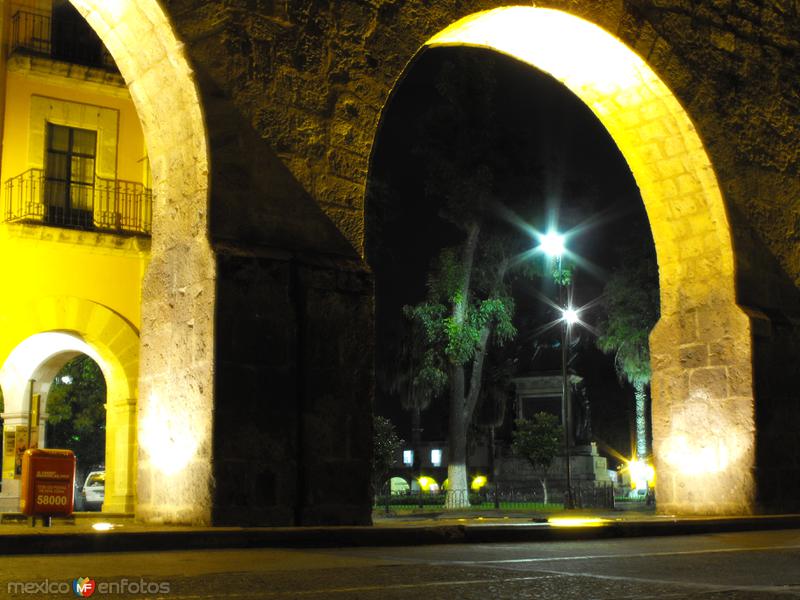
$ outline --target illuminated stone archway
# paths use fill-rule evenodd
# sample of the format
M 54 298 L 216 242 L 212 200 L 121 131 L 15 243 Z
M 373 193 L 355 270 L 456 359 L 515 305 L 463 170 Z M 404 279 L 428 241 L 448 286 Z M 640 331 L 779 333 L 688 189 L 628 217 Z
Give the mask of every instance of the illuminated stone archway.
M 495 50 L 530 64 L 560 81 L 585 103 L 609 131 L 627 161 L 639 187 L 652 228 L 658 258 L 661 292 L 661 318 L 651 336 L 653 445 L 658 477 L 659 511 L 687 514 L 746 513 L 754 511 L 755 426 L 750 321 L 735 302 L 734 259 L 731 233 L 722 197 L 711 162 L 688 114 L 658 75 L 625 44 L 595 24 L 557 10 L 528 7 L 505 7 L 478 13 L 460 20 L 431 38 L 426 46 L 474 46 Z
M 4 412 L 8 426 L 27 424 L 29 380 L 35 380 L 33 393 L 40 393 L 44 402 L 53 378 L 64 364 L 80 354 L 86 354 L 98 364 L 106 381 L 106 499 L 103 510 L 109 512 L 133 512 L 136 473 L 135 444 L 139 337 L 134 328 L 120 316 L 102 305 L 83 299 L 71 297 L 48 297 L 21 305 L 7 314 L 3 346 L 1 350 L 0 382 L 6 394 Z M 42 406 L 40 427 L 44 425 L 46 406 Z M 4 497 L 16 492 L 4 485 Z
M 226 221 L 231 203 L 221 202 L 226 172 L 218 147 L 227 143 L 232 184 L 252 179 L 264 185 L 239 190 L 243 205 L 266 207 L 278 196 L 294 209 L 300 199 L 318 203 L 356 249 L 363 248 L 363 191 L 374 124 L 393 77 L 430 32 L 456 18 L 455 11 L 477 10 L 493 3 L 484 1 L 445 6 L 440 3 L 400 3 L 391 9 L 345 3 L 315 6 L 327 17 L 303 29 L 308 10 L 289 14 L 290 1 L 238 13 L 223 2 L 185 2 L 167 16 L 158 0 L 72 0 L 99 34 L 119 65 L 139 112 L 153 168 L 155 195 L 152 256 L 143 287 L 139 466 L 137 515 L 148 520 L 209 522 L 212 518 L 212 447 L 219 451 L 241 424 L 240 404 L 229 401 L 225 435 L 211 441 L 222 411 L 214 412 L 214 395 L 239 401 L 259 391 L 256 384 L 245 390 L 229 383 L 241 373 L 301 373 L 295 380 L 287 376 L 281 396 L 294 398 L 301 414 L 275 412 L 287 435 L 279 453 L 268 454 L 265 443 L 228 462 L 250 467 L 260 455 L 264 474 L 275 465 L 286 465 L 269 487 L 280 490 L 281 523 L 348 518 L 368 519 L 368 492 L 360 479 L 368 429 L 357 418 L 369 404 L 369 348 L 365 349 L 371 309 L 364 293 L 356 310 L 336 312 L 349 320 L 344 333 L 330 324 L 331 307 L 353 306 L 354 269 L 337 261 L 306 265 L 296 257 L 260 256 L 243 238 L 234 240 L 235 264 L 261 294 L 239 298 L 233 276 L 215 288 L 218 266 L 208 240 L 209 152 L 203 107 L 216 131 L 214 155 L 216 226 L 235 239 L 241 231 Z M 562 80 L 595 111 L 622 149 L 640 186 L 654 231 L 662 280 L 662 320 L 653 335 L 655 449 L 659 463 L 659 508 L 684 512 L 748 512 L 752 510 L 753 406 L 750 322 L 734 303 L 732 248 L 725 213 L 711 164 L 692 123 L 666 86 L 617 39 L 578 19 L 558 12 L 565 21 L 584 24 L 580 34 L 565 32 L 562 40 L 541 30 L 539 40 L 549 40 L 551 52 L 532 53 L 527 61 Z M 215 317 L 227 336 L 232 322 L 243 331 L 269 332 L 285 351 L 252 366 L 215 339 Z M 462 21 L 471 27 L 446 30 L 429 43 L 488 46 L 510 54 L 533 49 L 512 46 L 513 35 L 490 33 L 493 11 Z M 593 16 L 634 43 L 633 34 L 622 29 L 621 7 L 588 1 L 556 2 Z M 276 202 L 264 221 L 279 231 L 288 224 L 317 241 L 321 237 L 304 216 L 281 220 L 285 205 Z M 506 8 L 508 32 L 544 19 L 544 9 Z M 274 39 L 248 39 L 265 28 L 239 25 L 250 19 L 271 18 L 286 34 Z M 247 151 L 255 141 L 264 141 L 280 170 L 238 160 L 269 153 Z M 192 63 L 203 73 L 204 105 L 182 43 L 176 39 L 170 18 L 191 46 Z M 614 74 L 591 57 L 596 53 L 625 58 L 626 72 Z M 358 484 L 359 494 L 351 494 L 325 478 L 339 469 Z M 692 75 L 687 65 L 667 74 L 668 49 L 658 60 L 673 85 Z M 278 47 L 294 36 L 304 36 L 302 62 Z M 342 253 L 314 246 L 309 253 L 330 259 Z M 729 440 L 714 435 L 728 420 L 734 424 Z M 340 366 L 329 376 L 313 368 L 327 362 Z M 303 463 L 306 481 L 295 486 L 295 465 Z M 706 135 L 717 112 L 700 113 Z M 599 67 L 594 77 L 578 68 L 581 60 Z M 286 238 L 278 235 L 267 240 L 283 251 Z M 351 443 L 334 443 L 344 431 L 353 431 Z M 355 35 L 341 36 L 332 15 Z M 244 231 L 249 235 L 250 213 L 243 210 Z M 693 50 L 675 34 L 675 42 L 687 53 Z M 213 353 L 230 352 L 228 366 Z M 230 514 L 240 519 L 243 504 L 236 504 Z M 581 57 L 561 66 L 553 58 Z M 645 18 L 640 32 L 650 40 L 649 26 Z M 276 319 L 264 325 L 265 306 Z M 301 503 L 324 506 L 316 514 Z M 232 482 L 244 475 L 230 467 Z M 219 13 L 220 21 L 196 16 Z M 154 485 L 168 475 L 170 486 Z M 589 39 L 602 44 L 587 51 Z M 737 202 L 729 185 L 725 193 Z
M 136 517 L 151 522 L 250 524 L 364 524 L 370 522 L 371 502 L 369 483 L 370 377 L 371 280 L 353 248 L 290 174 L 220 87 L 234 78 L 229 70 L 220 79 L 194 46 L 190 57 L 173 29 L 187 13 L 157 0 L 71 0 L 98 34 L 114 58 L 129 88 L 140 119 L 152 168 L 154 196 L 151 256 L 142 287 L 141 368 L 139 379 Z M 226 56 L 223 48 L 212 50 L 214 56 Z M 196 78 L 190 63 L 203 75 Z
M 136 513 L 141 519 L 205 523 L 211 521 L 211 440 L 213 405 L 213 347 L 215 288 L 215 262 L 208 238 L 208 158 L 207 137 L 198 89 L 182 43 L 177 39 L 168 18 L 157 0 L 71 0 L 97 33 L 111 53 L 129 89 L 142 125 L 152 170 L 154 194 L 151 259 L 143 281 L 138 415 L 139 443 Z M 168 472 L 171 485 L 162 485 Z M 149 435 L 156 426 L 158 435 Z

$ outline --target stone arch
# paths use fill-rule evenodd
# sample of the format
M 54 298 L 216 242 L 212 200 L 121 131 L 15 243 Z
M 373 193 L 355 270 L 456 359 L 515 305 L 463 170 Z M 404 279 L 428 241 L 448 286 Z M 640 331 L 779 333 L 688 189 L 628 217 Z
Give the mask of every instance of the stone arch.
M 110 52 L 128 86 L 140 119 L 151 164 L 154 194 L 151 259 L 143 280 L 138 420 L 140 433 L 137 491 L 137 516 L 146 519 L 199 522 L 210 522 L 213 355 L 215 262 L 208 238 L 209 161 L 206 129 L 196 80 L 182 43 L 177 39 L 169 19 L 158 0 L 71 0 L 97 33 Z M 168 471 L 172 481 L 170 487 L 150 485 Z M 148 435 L 147 424 L 159 423 L 161 437 Z M 178 470 L 171 457 L 178 455 L 184 458 Z
M 465 14 L 501 4 L 498 0 L 471 0 L 461 3 L 267 3 L 242 11 L 221 0 L 162 3 L 157 0 L 74 0 L 115 56 L 139 110 L 154 170 L 156 199 L 152 261 L 146 273 L 143 292 L 141 412 L 179 440 L 200 441 L 170 478 L 170 490 L 152 485 L 158 475 L 177 467 L 158 463 L 170 448 L 141 447 L 137 513 L 144 519 L 205 522 L 212 520 L 212 451 L 231 450 L 226 470 L 231 480 L 256 479 L 245 498 L 230 500 L 230 522 L 242 522 L 245 513 L 262 523 L 363 522 L 369 518 L 369 493 L 363 466 L 368 442 L 369 381 L 371 348 L 365 345 L 371 324 L 368 273 L 336 244 L 311 243 L 331 238 L 327 227 L 332 221 L 354 249 L 363 250 L 363 196 L 371 144 L 382 105 L 403 65 L 431 35 Z M 736 224 L 739 296 L 762 297 L 782 268 L 797 282 L 797 245 L 786 241 L 779 226 L 749 225 L 754 219 L 781 222 L 794 205 L 771 202 L 773 193 L 783 201 L 796 197 L 794 179 L 758 166 L 743 176 L 738 147 L 776 159 L 772 135 L 725 108 L 736 104 L 742 113 L 754 106 L 787 124 L 779 148 L 796 147 L 791 108 L 791 77 L 776 75 L 789 64 L 792 19 L 770 7 L 759 7 L 781 31 L 763 30 L 785 52 L 783 57 L 747 55 L 747 73 L 739 67 L 753 41 L 727 24 L 725 9 L 705 1 L 691 16 L 649 0 L 642 3 L 600 3 L 589 0 L 550 0 L 541 3 L 574 11 L 616 32 L 652 64 L 687 106 L 706 137 Z M 666 316 L 653 337 L 662 336 L 663 360 L 653 386 L 662 397 L 688 397 L 689 390 L 707 389 L 695 404 L 704 407 L 720 395 L 731 415 L 741 409 L 745 430 L 752 421 L 752 362 L 745 361 L 751 325 L 729 298 L 729 286 L 722 286 L 718 306 L 710 302 Z M 232 414 L 213 411 L 213 396 L 240 399 L 258 396 L 258 373 L 281 378 L 281 395 L 295 399 L 296 412 L 281 412 L 246 423 L 274 441 L 285 434 L 286 444 L 253 444 L 246 454 L 229 433 L 241 425 L 242 406 L 233 402 L 218 404 Z M 234 329 L 276 339 L 281 351 L 248 363 L 228 342 Z M 241 220 L 247 228 L 224 223 L 230 203 L 218 199 L 230 187 L 248 210 L 258 204 L 274 228 L 264 237 L 247 210 Z M 678 489 L 681 478 L 661 477 L 661 508 L 666 507 L 671 485 L 681 503 L 714 511 L 751 509 L 750 501 L 710 504 Z M 315 229 L 302 211 L 284 222 L 275 217 L 300 204 L 299 198 L 324 212 L 328 220 Z M 214 169 L 215 230 L 216 261 L 207 238 L 210 161 Z M 262 157 L 265 145 L 284 174 L 276 182 L 272 170 L 241 163 L 240 158 Z M 744 458 L 735 498 L 749 497 L 753 465 Z M 356 483 L 346 492 L 327 479 L 308 475 L 338 471 Z M 693 440 L 679 433 L 672 457 L 686 456 Z M 704 493 L 710 497 L 729 482 L 716 476 Z M 671 432 L 670 404 L 663 403 L 662 432 Z M 763 233 L 768 239 L 763 258 L 752 253 Z M 202 77 L 203 92 L 199 94 L 187 54 Z M 785 427 L 778 432 L 795 448 L 795 435 Z M 327 362 L 345 367 L 322 373 L 316 366 Z M 764 22 L 759 14 L 744 21 L 759 29 Z M 334 327 L 331 306 L 348 325 Z M 771 463 L 759 458 L 759 483 Z M 228 145 L 229 165 L 219 159 L 221 145 Z M 701 418 L 710 426 L 720 414 L 712 411 Z M 248 510 L 262 498 L 269 511 Z M 266 421 L 283 423 L 280 431 L 267 430 Z M 717 333 L 701 338 L 700 327 L 712 327 Z M 688 299 L 677 293 L 674 306 L 684 307 Z M 683 35 L 696 24 L 703 27 L 699 35 Z M 715 103 L 720 87 L 729 98 Z M 335 444 L 346 430 L 349 443 Z M 211 434 L 221 421 L 228 430 Z M 311 240 L 298 248 L 295 237 Z M 224 335 L 215 339 L 215 321 Z M 203 116 L 214 135 L 205 134 Z M 686 265 L 675 260 L 677 275 Z M 265 489 L 280 490 L 272 499 Z
M 658 471 L 659 511 L 688 514 L 747 513 L 754 511 L 755 426 L 750 319 L 736 304 L 733 240 L 723 199 L 710 159 L 689 115 L 662 79 L 627 45 L 595 24 L 560 10 L 515 6 L 481 11 L 459 20 L 427 40 L 425 47 L 468 46 L 487 48 L 514 57 L 556 78 L 582 100 L 604 125 L 626 159 L 641 192 L 654 237 L 660 273 L 662 317 L 651 336 L 654 453 Z
M 107 482 L 105 512 L 132 512 L 134 508 L 137 380 L 138 372 L 139 336 L 134 327 L 119 315 L 102 305 L 83 299 L 71 297 L 49 297 L 21 305 L 9 312 L 7 345 L 1 349 L 0 381 L 7 392 L 5 414 L 12 419 L 28 419 L 25 401 L 29 380 L 35 379 L 34 393 L 41 393 L 44 399 L 54 376 L 67 361 L 81 354 L 89 355 L 100 367 L 106 381 L 107 392 L 106 407 L 106 458 Z

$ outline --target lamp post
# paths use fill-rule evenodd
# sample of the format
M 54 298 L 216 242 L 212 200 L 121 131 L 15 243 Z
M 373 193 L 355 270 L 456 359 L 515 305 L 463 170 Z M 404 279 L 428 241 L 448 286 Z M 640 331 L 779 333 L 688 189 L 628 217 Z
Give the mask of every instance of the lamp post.
M 571 477 L 571 412 L 570 393 L 567 369 L 568 365 L 568 349 L 570 341 L 570 326 L 578 321 L 578 313 L 564 300 L 564 291 L 562 265 L 562 257 L 565 251 L 564 236 L 554 232 L 549 232 L 540 238 L 542 250 L 550 257 L 557 261 L 557 268 L 558 302 L 561 312 L 561 346 L 562 350 L 561 363 L 562 391 L 562 421 L 564 429 L 564 448 L 566 476 L 566 487 L 565 508 L 574 508 Z
M 576 310 L 567 304 L 562 303 L 562 386 L 562 409 L 564 413 L 565 433 L 565 449 L 567 492 L 565 504 L 568 509 L 574 508 L 575 506 L 572 488 L 571 474 L 572 422 L 572 410 L 570 388 L 568 378 L 569 347 L 571 342 L 571 326 L 578 322 L 578 314 Z M 560 285 L 560 290 L 564 287 Z

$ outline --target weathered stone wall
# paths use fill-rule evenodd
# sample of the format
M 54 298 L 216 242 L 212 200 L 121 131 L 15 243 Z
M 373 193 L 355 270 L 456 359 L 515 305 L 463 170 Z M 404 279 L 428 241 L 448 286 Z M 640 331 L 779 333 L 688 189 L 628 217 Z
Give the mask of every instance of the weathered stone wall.
M 270 432 L 269 421 L 301 422 L 294 447 L 288 433 L 283 447 L 274 451 L 263 441 L 266 459 L 248 469 L 249 500 L 224 498 L 222 464 L 214 466 L 218 482 L 215 514 L 224 515 L 240 502 L 257 502 L 272 477 L 287 482 L 278 503 L 294 501 L 294 522 L 364 521 L 368 426 L 362 426 L 370 397 L 368 363 L 371 319 L 367 272 L 353 271 L 352 262 L 363 250 L 364 195 L 371 148 L 383 106 L 403 69 L 426 40 L 463 15 L 502 4 L 488 1 L 396 2 L 228 0 L 173 0 L 164 3 L 198 76 L 209 135 L 211 175 L 211 237 L 224 275 L 218 281 L 215 405 L 236 414 L 238 402 L 249 415 L 267 373 L 297 371 L 305 381 L 325 384 L 310 397 L 288 385 L 285 408 L 256 418 Z M 561 0 L 537 4 L 563 9 L 598 23 L 634 48 L 668 85 L 691 116 L 714 164 L 734 231 L 738 300 L 754 314 L 755 383 L 744 377 L 744 387 L 756 386 L 760 499 L 773 509 L 787 495 L 776 492 L 777 471 L 767 467 L 766 457 L 779 457 L 778 470 L 797 479 L 800 440 L 788 427 L 798 419 L 798 396 L 784 372 L 798 372 L 797 334 L 800 276 L 800 180 L 798 176 L 798 5 L 789 1 L 661 0 Z M 258 314 L 269 314 L 264 343 L 317 349 L 280 360 L 266 355 L 243 364 L 226 338 L 237 327 L 255 326 Z M 714 352 L 693 353 L 689 347 L 708 336 L 707 322 L 698 319 L 687 325 L 685 366 L 714 386 Z M 318 261 L 324 256 L 326 266 L 303 271 L 304 304 L 292 309 L 287 272 L 296 260 Z M 215 421 L 215 444 L 239 434 L 241 420 Z M 223 450 L 226 464 L 245 463 L 258 451 L 257 446 Z M 252 518 L 289 522 L 285 504 L 281 509 L 266 508 Z M 303 458 L 295 476 L 292 468 L 267 465 L 299 455 Z M 261 255 L 265 248 L 283 251 L 282 259 L 240 258 Z M 337 487 L 330 479 L 343 475 L 351 478 L 350 485 Z M 250 383 L 242 385 L 241 370 L 251 371 Z M 290 493 L 293 476 L 302 482 Z
M 218 338 L 215 366 L 217 375 L 214 429 L 214 481 L 213 521 L 218 524 L 294 524 L 369 523 L 372 499 L 369 487 L 370 458 L 372 343 L 369 325 L 372 320 L 371 279 L 359 264 L 303 258 L 262 248 L 249 250 L 218 245 L 218 324 L 225 333 Z
M 414 2 L 268 2 L 248 1 L 190 2 L 166 2 L 178 30 L 190 44 L 192 58 L 216 83 L 312 198 L 316 199 L 357 249 L 362 246 L 363 195 L 370 151 L 381 110 L 404 67 L 429 37 L 462 16 L 506 3 L 486 1 Z M 738 246 L 761 243 L 795 287 L 800 284 L 800 192 L 797 107 L 798 71 L 796 64 L 800 26 L 797 4 L 789 1 L 681 0 L 560 0 L 535 4 L 565 10 L 593 21 L 619 37 L 642 56 L 668 84 L 695 121 L 709 150 L 737 229 Z M 740 291 L 744 300 L 778 304 L 776 293 L 765 293 L 763 284 Z M 750 251 L 739 258 L 740 278 L 754 271 L 758 282 L 767 279 Z
M 151 161 L 154 193 L 152 256 L 142 284 L 140 369 L 136 432 L 138 445 L 136 488 L 136 515 L 148 520 L 206 523 L 210 522 L 211 458 L 210 430 L 213 417 L 213 367 L 215 266 L 208 238 L 208 155 L 201 103 L 188 61 L 166 15 L 156 0 L 108 2 L 89 0 L 72 0 L 111 52 L 129 88 L 141 122 Z
M 739 1 L 705 2 L 672 1 L 646 3 L 630 2 L 619 32 L 624 40 L 636 40 L 636 47 L 669 84 L 695 122 L 714 165 L 727 206 L 736 252 L 737 300 L 750 316 L 754 357 L 752 384 L 755 392 L 755 445 L 756 507 L 761 510 L 796 510 L 800 505 L 797 480 L 800 473 L 800 395 L 794 380 L 800 371 L 800 180 L 800 104 L 797 91 L 800 87 L 800 15 L 797 3 L 774 1 Z M 712 347 L 706 360 L 687 351 L 686 364 L 711 378 L 730 347 Z M 716 315 L 691 315 L 686 335 L 700 341 L 714 332 Z M 733 416 L 741 409 L 732 407 Z

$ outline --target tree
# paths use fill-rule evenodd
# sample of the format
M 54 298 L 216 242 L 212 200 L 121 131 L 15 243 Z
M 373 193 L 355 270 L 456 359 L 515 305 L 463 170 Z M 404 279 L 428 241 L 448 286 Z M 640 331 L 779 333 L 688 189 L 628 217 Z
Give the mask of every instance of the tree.
M 373 488 L 377 494 L 388 477 L 389 472 L 395 460 L 395 456 L 402 446 L 403 442 L 397 435 L 395 428 L 389 419 L 376 415 L 373 418 L 373 451 L 372 468 Z
M 516 428 L 512 435 L 512 451 L 529 462 L 535 471 L 542 473 L 540 480 L 543 489 L 544 503 L 548 504 L 547 475 L 553 460 L 561 448 L 562 434 L 562 429 L 558 418 L 550 413 L 541 412 L 534 415 L 532 420 L 519 419 L 515 422 Z
M 106 400 L 106 383 L 98 365 L 88 356 L 82 355 L 67 363 L 56 376 L 47 397 L 48 446 L 52 447 L 73 450 L 80 465 L 84 467 L 105 463 L 105 439 L 106 417 L 104 404 Z
M 517 334 L 513 323 L 514 301 L 509 290 L 513 272 L 530 272 L 533 263 L 515 261 L 521 250 L 516 244 L 529 242 L 511 234 L 511 226 L 498 217 L 498 207 L 512 200 L 529 200 L 532 174 L 517 164 L 526 161 L 522 153 L 516 151 L 521 145 L 519 130 L 496 116 L 494 65 L 493 61 L 465 54 L 457 61 L 444 61 L 436 86 L 440 98 L 421 119 L 418 153 L 424 156 L 428 168 L 425 189 L 426 199 L 441 206 L 440 215 L 460 236 L 461 242 L 442 249 L 429 272 L 427 300 L 405 308 L 406 316 L 421 327 L 426 349 L 417 379 L 432 390 L 449 390 L 448 444 L 448 485 L 445 508 L 457 508 L 469 506 L 467 479 L 467 431 L 473 417 L 481 389 L 484 362 L 491 345 L 502 345 Z
M 428 300 L 412 307 L 407 307 L 407 315 L 421 324 L 428 346 L 418 378 L 435 389 L 449 388 L 448 449 L 448 485 L 445 508 L 459 508 L 469 505 L 467 481 L 467 430 L 472 420 L 480 393 L 485 359 L 491 342 L 501 344 L 513 337 L 516 331 L 512 323 L 514 304 L 506 289 L 506 278 L 509 267 L 508 260 L 487 257 L 484 250 L 497 244 L 489 238 L 481 250 L 478 246 L 479 226 L 475 225 L 462 247 L 445 249 L 440 256 L 439 263 L 432 275 Z
M 416 322 L 407 323 L 408 329 L 401 338 L 394 368 L 387 386 L 390 393 L 398 395 L 402 408 L 411 414 L 411 447 L 414 453 L 415 466 L 421 464 L 419 459 L 421 443 L 421 413 L 428 409 L 437 394 L 437 389 L 426 379 L 418 376 L 423 366 L 425 349 L 423 343 L 423 338 L 419 335 Z
M 647 398 L 646 387 L 650 384 L 651 375 L 649 345 L 649 335 L 659 317 L 659 291 L 657 265 L 654 257 L 650 254 L 634 260 L 629 259 L 619 268 L 613 272 L 604 289 L 602 305 L 606 315 L 599 325 L 600 334 L 596 342 L 599 349 L 608 354 L 613 354 L 616 372 L 621 381 L 626 381 L 633 385 L 635 396 L 636 459 L 642 459 L 647 456 L 647 418 L 646 414 Z
M 490 483 L 496 487 L 496 467 L 495 463 L 496 447 L 496 430 L 501 427 L 505 421 L 508 403 L 514 398 L 514 385 L 512 379 L 517 367 L 518 360 L 508 355 L 508 344 L 500 357 L 497 353 L 488 356 L 489 362 L 485 368 L 486 372 L 480 396 L 475 419 L 475 424 L 482 434 L 488 433 L 489 457 L 488 475 Z M 495 493 L 495 506 L 499 509 L 499 495 Z

